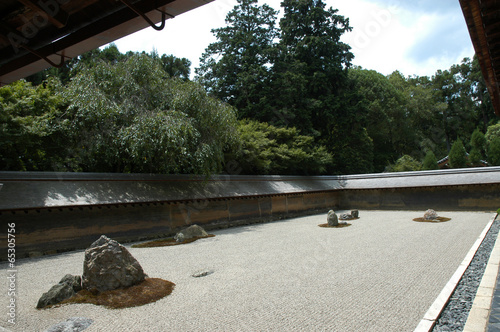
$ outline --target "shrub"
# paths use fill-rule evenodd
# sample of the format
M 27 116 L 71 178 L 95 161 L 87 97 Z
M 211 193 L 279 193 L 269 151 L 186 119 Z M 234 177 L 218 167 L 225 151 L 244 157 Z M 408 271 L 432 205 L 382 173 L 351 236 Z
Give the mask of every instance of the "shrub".
M 386 171 L 391 172 L 397 172 L 414 171 L 418 171 L 422 169 L 422 164 L 408 155 L 403 155 L 402 157 L 397 160 L 395 164 L 391 165 L 389 165 Z
M 500 138 L 500 122 L 495 125 L 489 126 L 485 135 L 485 137 L 487 144 L 490 144 L 491 142 L 495 137 Z
M 430 150 L 429 150 L 426 155 L 423 161 L 422 168 L 422 170 L 434 170 L 439 168 L 438 166 L 437 159 L 434 153 Z
M 488 145 L 488 161 L 491 166 L 500 166 L 500 137 L 496 137 L 492 139 L 492 140 Z
M 450 151 L 449 155 L 449 159 L 450 167 L 453 168 L 463 168 L 467 166 L 467 156 L 465 148 L 461 140 L 459 138 L 453 145 Z
M 472 167 L 473 166 L 479 166 L 482 158 L 482 155 L 478 148 L 474 147 L 473 147 L 469 155 L 469 161 Z

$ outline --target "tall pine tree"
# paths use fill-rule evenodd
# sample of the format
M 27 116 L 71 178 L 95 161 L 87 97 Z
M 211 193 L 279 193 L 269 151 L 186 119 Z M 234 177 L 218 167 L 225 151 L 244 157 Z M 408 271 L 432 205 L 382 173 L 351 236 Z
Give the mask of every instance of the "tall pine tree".
M 281 36 L 279 47 L 279 56 L 274 68 L 275 74 L 276 109 L 283 114 L 288 121 L 288 125 L 296 126 L 305 134 L 318 134 L 323 136 L 330 130 L 329 126 L 335 121 L 335 115 L 341 107 L 341 98 L 347 79 L 347 70 L 353 57 L 348 45 L 340 41 L 341 35 L 351 30 L 348 20 L 342 16 L 337 14 L 338 10 L 327 8 L 323 0 L 284 0 L 281 4 L 284 10 L 284 17 L 280 20 Z
M 270 70 L 273 60 L 274 42 L 278 36 L 278 32 L 275 26 L 277 12 L 267 5 L 257 6 L 257 0 L 237 0 L 238 4 L 226 16 L 226 26 L 212 30 L 218 41 L 210 44 L 205 51 L 200 59 L 200 67 L 196 69 L 197 78 L 208 90 L 211 94 L 236 107 L 240 118 L 249 117 L 261 120 L 269 102 L 268 98 L 270 86 Z

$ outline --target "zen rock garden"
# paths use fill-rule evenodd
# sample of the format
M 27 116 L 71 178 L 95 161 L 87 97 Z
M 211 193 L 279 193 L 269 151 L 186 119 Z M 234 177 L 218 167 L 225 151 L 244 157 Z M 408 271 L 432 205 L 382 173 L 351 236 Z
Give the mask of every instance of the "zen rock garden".
M 112 308 L 122 308 L 140 305 L 156 301 L 171 293 L 175 285 L 168 281 L 156 278 L 149 278 L 139 263 L 126 248 L 116 241 L 103 235 L 85 250 L 82 276 L 67 274 L 47 292 L 42 295 L 37 304 L 37 308 L 45 308 L 59 304 L 72 303 L 91 303 L 106 306 Z M 166 240 L 158 240 L 132 246 L 135 247 L 152 247 L 188 243 L 203 238 L 214 236 L 209 234 L 201 227 L 197 225 L 192 225 L 177 233 L 173 238 Z M 330 210 L 327 215 L 327 223 L 318 225 L 322 227 L 339 228 L 350 226 L 348 220 L 359 219 L 359 211 L 355 210 L 337 215 L 334 210 Z M 423 217 L 413 219 L 416 221 L 441 222 L 450 220 L 450 218 L 440 217 L 435 210 L 430 209 L 424 212 Z M 213 273 L 213 271 L 201 271 L 192 277 L 201 277 Z M 113 298 L 111 302 L 102 299 L 101 294 L 105 298 Z M 111 297 L 109 292 L 114 292 Z

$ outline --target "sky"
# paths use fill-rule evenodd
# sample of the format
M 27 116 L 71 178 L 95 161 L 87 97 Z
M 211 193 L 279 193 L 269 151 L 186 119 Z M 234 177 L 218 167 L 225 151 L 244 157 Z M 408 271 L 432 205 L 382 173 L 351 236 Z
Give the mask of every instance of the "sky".
M 353 30 L 342 37 L 342 41 L 350 45 L 354 56 L 353 65 L 375 70 L 387 76 L 397 69 L 405 75 L 432 76 L 440 69 L 445 70 L 461 62 L 464 57 L 473 57 L 474 50 L 458 0 L 324 0 L 327 6 L 338 10 L 338 14 L 348 18 Z M 188 58 L 191 62 L 191 76 L 199 63 L 199 58 L 209 44 L 216 41 L 211 30 L 225 25 L 226 14 L 237 4 L 236 0 L 217 0 L 168 20 L 165 29 L 159 32 L 149 27 L 114 42 L 122 53 L 129 51 L 143 51 L 150 52 L 155 50 L 160 54 L 171 54 L 177 57 Z M 259 1 L 259 5 L 265 3 L 280 11 L 280 0 Z

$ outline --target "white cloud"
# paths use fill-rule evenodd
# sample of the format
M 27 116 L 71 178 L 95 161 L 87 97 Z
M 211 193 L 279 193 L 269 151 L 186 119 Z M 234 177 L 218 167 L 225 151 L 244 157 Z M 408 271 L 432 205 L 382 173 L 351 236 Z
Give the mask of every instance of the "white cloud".
M 397 0 L 351 0 L 347 1 L 325 0 L 327 7 L 339 8 L 339 14 L 349 18 L 353 31 L 344 35 L 342 39 L 350 45 L 355 56 L 353 63 L 367 69 L 374 69 L 386 75 L 398 69 L 405 75 L 432 75 L 439 69 L 447 69 L 452 65 L 459 62 L 465 57 L 472 57 L 474 53 L 458 1 L 452 0 L 424 0 L 412 2 Z M 178 57 L 188 58 L 192 63 L 192 74 L 199 63 L 199 58 L 209 44 L 215 40 L 210 30 L 224 25 L 225 16 L 236 4 L 236 0 L 217 0 L 167 21 L 164 31 L 158 32 L 150 27 L 115 42 L 122 53 L 129 50 L 151 52 L 154 48 L 161 54 L 172 54 Z M 270 0 L 264 2 L 279 11 L 280 0 Z
M 458 63 L 465 57 L 472 57 L 474 52 L 458 2 L 452 3 L 448 1 L 440 7 L 431 7 L 427 1 L 425 6 L 418 6 L 416 2 L 398 4 L 398 1 L 379 1 L 351 0 L 349 4 L 341 6 L 341 14 L 351 17 L 351 24 L 355 29 L 344 37 L 346 42 L 352 46 L 355 57 L 353 63 L 368 69 L 374 69 L 386 75 L 397 69 L 406 75 L 432 76 L 439 69 L 447 69 L 452 65 Z M 358 40 L 367 40 L 364 44 Z M 390 16 L 390 20 L 384 19 Z

